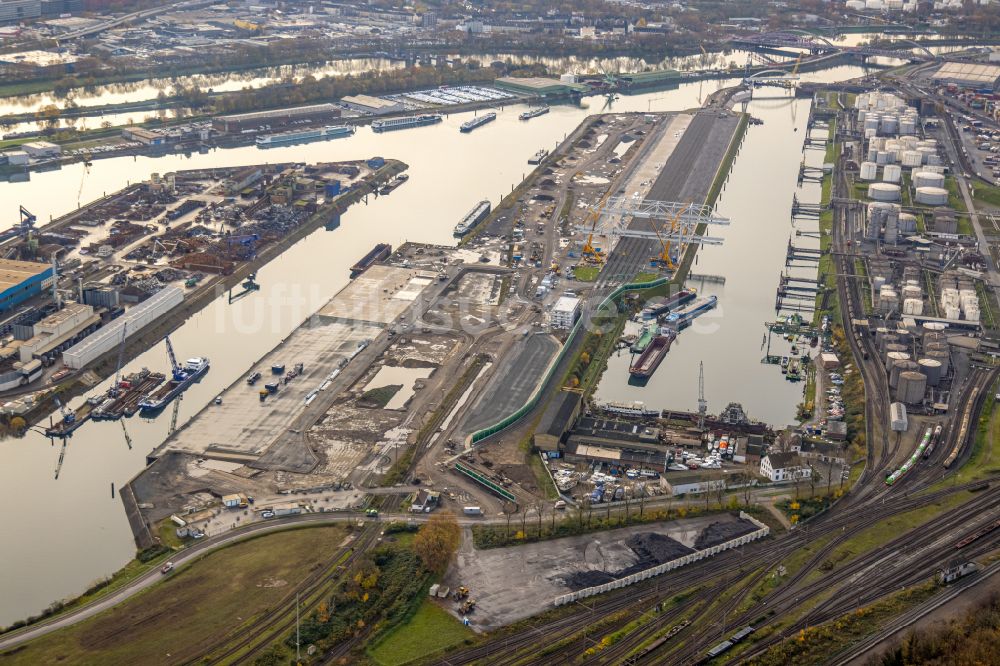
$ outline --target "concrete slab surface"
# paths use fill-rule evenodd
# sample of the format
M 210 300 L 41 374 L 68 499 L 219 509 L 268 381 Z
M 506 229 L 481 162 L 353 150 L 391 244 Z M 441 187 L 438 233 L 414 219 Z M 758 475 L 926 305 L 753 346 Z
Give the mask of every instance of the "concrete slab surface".
M 450 586 L 466 585 L 477 602 L 476 612 L 469 617 L 477 629 L 489 629 L 509 624 L 550 608 L 555 597 L 572 591 L 565 578 L 586 571 L 615 573 L 634 565 L 639 557 L 625 542 L 632 536 L 647 534 L 667 536 L 692 549 L 703 530 L 715 523 L 726 523 L 738 527 L 743 521 L 734 514 L 717 514 L 670 522 L 628 527 L 586 535 L 504 548 L 477 550 L 467 547 L 458 553 L 456 564 L 445 579 Z
M 378 264 L 373 266 L 352 281 L 317 313 L 320 318 L 349 323 L 354 322 L 388 326 L 409 308 L 425 289 L 437 280 L 437 274 L 424 270 L 409 269 L 396 266 Z

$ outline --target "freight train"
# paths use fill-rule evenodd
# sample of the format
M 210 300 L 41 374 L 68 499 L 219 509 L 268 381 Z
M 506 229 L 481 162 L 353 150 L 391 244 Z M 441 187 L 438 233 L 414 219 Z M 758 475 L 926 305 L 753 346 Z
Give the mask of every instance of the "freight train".
M 888 475 L 885 480 L 886 485 L 891 486 L 917 464 L 927 448 L 930 444 L 935 430 L 931 427 L 927 427 L 923 436 L 915 451 L 900 468 Z
M 978 386 L 973 389 L 970 398 L 970 408 L 966 411 L 956 438 L 954 447 L 943 463 L 943 467 L 947 469 L 951 467 L 957 459 L 964 443 L 967 438 L 971 419 L 973 414 L 976 410 L 974 409 L 980 388 Z

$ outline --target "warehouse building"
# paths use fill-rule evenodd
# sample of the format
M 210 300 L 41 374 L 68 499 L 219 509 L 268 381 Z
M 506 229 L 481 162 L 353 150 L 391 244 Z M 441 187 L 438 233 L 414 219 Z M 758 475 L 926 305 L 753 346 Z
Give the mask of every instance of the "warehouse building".
M 586 92 L 587 86 L 579 84 L 541 77 L 520 78 L 516 77 L 502 77 L 495 80 L 496 87 L 522 95 L 553 96 L 560 96 Z
M 957 62 L 950 62 L 942 65 L 932 77 L 933 81 L 940 84 L 954 84 L 961 87 L 979 89 L 988 88 L 994 90 L 998 89 L 1000 82 L 1000 66 L 986 64 Z
M 652 88 L 676 85 L 680 82 L 680 73 L 675 70 L 665 69 L 638 73 L 624 74 L 619 77 L 622 82 L 627 88 L 632 89 Z
M 405 108 L 402 102 L 366 95 L 355 95 L 342 98 L 341 103 L 351 109 L 363 113 L 371 115 L 382 115 L 403 112 Z
M 212 123 L 215 130 L 226 133 L 237 133 L 246 130 L 256 130 L 268 126 L 272 129 L 280 128 L 296 122 L 320 123 L 341 117 L 341 109 L 333 104 L 326 103 L 292 108 L 248 113 L 217 117 L 213 119 Z
M 42 288 L 52 278 L 52 266 L 46 263 L 0 259 L 0 312 L 7 311 L 41 292 Z
M 139 127 L 124 128 L 121 135 L 125 140 L 138 142 L 150 146 L 165 145 L 167 137 L 160 133 Z
M 22 363 L 52 354 L 70 346 L 77 339 L 96 329 L 100 322 L 100 318 L 91 306 L 77 303 L 68 303 L 60 310 L 42 319 L 33 326 L 34 335 L 19 346 L 19 356 Z
M 558 451 L 563 438 L 567 431 L 570 430 L 580 411 L 581 397 L 578 393 L 561 391 L 554 396 L 547 406 L 537 427 L 534 432 L 533 441 L 536 449 L 548 452 Z
M 41 159 L 57 157 L 61 156 L 62 148 L 57 144 L 46 141 L 36 141 L 27 143 L 21 145 L 21 149 L 28 154 L 31 159 Z
M 800 457 L 796 452 L 771 452 L 761 460 L 760 474 L 773 482 L 779 482 L 797 479 L 808 479 L 811 475 L 812 470 Z
M 87 337 L 63 353 L 63 361 L 67 368 L 80 369 L 114 349 L 122 341 L 122 328 L 127 324 L 125 335 L 126 340 L 136 335 L 146 326 L 165 314 L 170 310 L 183 302 L 184 297 L 182 288 L 169 285 L 143 302 L 127 310 L 125 314 Z

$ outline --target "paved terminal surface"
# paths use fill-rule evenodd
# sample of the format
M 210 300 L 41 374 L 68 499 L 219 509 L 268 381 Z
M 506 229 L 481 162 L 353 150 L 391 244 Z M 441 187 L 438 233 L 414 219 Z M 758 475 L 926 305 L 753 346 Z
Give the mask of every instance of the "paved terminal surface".
M 492 425 L 520 408 L 528 399 L 542 377 L 552 358 L 559 349 L 559 344 L 553 337 L 543 334 L 534 334 L 519 342 L 504 361 L 504 368 L 494 375 L 488 388 L 480 397 L 463 426 L 464 431 L 470 432 Z
M 657 201 L 702 203 L 707 196 L 739 122 L 738 115 L 711 110 L 697 112 L 670 153 L 666 163 L 644 198 Z M 600 276 L 599 285 L 617 284 L 630 279 L 647 267 L 650 258 L 658 255 L 658 241 L 641 238 L 622 238 L 610 256 Z M 645 231 L 651 231 L 649 220 L 634 219 L 629 227 Z M 666 127 L 662 141 L 673 141 L 676 130 L 670 124 Z M 617 193 L 632 195 L 626 191 Z
M 743 534 L 757 528 L 733 514 L 717 514 L 670 522 L 636 526 L 579 536 L 504 548 L 474 550 L 467 540 L 445 582 L 453 588 L 463 585 L 470 589 L 470 596 L 477 601 L 476 612 L 469 616 L 475 629 L 485 630 L 505 625 L 530 616 L 550 607 L 554 598 L 580 588 L 572 582 L 591 576 L 598 585 L 598 578 L 612 579 L 617 575 L 625 575 L 659 564 L 637 549 L 638 543 L 659 543 L 676 549 L 695 548 L 703 534 L 711 525 L 716 538 L 707 545 L 719 543 L 720 532 Z M 665 547 L 660 554 L 668 554 L 672 549 Z M 529 518 L 527 529 L 533 529 Z
M 356 323 L 352 325 L 319 319 L 314 319 L 292 333 L 284 342 L 261 359 L 245 374 L 221 394 L 223 404 L 207 406 L 208 414 L 194 419 L 169 442 L 168 450 L 196 453 L 213 452 L 219 456 L 236 458 L 244 453 L 251 460 L 259 456 L 285 431 L 300 414 L 308 395 L 319 388 L 326 378 L 352 355 L 362 341 L 374 338 L 381 330 L 377 325 Z M 283 380 L 284 374 L 272 374 L 272 364 L 284 364 L 286 373 L 298 363 L 304 364 L 304 373 L 285 384 Z M 266 383 L 280 383 L 278 392 L 261 401 L 260 394 Z M 253 386 L 246 384 L 246 377 L 254 371 L 262 373 L 261 379 Z
M 374 265 L 346 286 L 338 295 L 319 311 L 318 316 L 338 321 L 376 324 L 382 326 L 390 325 L 411 306 L 423 290 L 437 279 L 437 274 L 429 271 L 403 268 L 389 265 Z

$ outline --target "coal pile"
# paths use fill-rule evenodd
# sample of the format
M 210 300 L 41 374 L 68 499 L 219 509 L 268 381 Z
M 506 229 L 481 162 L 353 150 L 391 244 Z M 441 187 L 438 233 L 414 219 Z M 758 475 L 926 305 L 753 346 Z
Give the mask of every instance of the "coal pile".
M 614 581 L 618 577 L 603 571 L 593 570 L 588 570 L 570 573 L 562 579 L 568 588 L 574 591 L 590 587 L 593 587 Z
M 695 542 L 695 548 L 700 550 L 714 546 L 727 541 L 752 532 L 758 528 L 753 524 L 745 521 L 739 521 L 737 522 L 716 522 L 709 525 L 697 538 Z
M 656 533 L 640 533 L 631 536 L 625 542 L 627 546 L 635 552 L 639 560 L 635 566 L 629 568 L 637 571 L 671 561 L 693 552 L 689 547 L 668 536 Z

